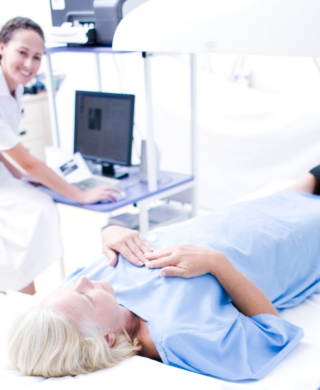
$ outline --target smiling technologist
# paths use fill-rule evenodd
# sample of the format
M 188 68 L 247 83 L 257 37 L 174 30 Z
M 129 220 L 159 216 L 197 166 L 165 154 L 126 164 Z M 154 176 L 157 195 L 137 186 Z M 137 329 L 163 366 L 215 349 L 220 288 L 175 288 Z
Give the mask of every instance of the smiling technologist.
M 62 248 L 59 227 L 59 220 L 56 208 L 51 198 L 23 179 L 25 175 L 10 163 L 3 154 L 3 152 L 17 163 L 30 175 L 46 186 L 63 195 L 83 204 L 93 203 L 103 200 L 117 201 L 113 193 L 120 191 L 110 186 L 102 186 L 85 192 L 66 182 L 58 176 L 41 161 L 31 155 L 20 143 L 18 129 L 21 116 L 21 100 L 23 92 L 23 88 L 38 72 L 44 50 L 44 34 L 39 25 L 27 18 L 17 17 L 7 22 L 0 31 L 0 291 L 15 290 L 34 295 L 35 291 L 33 279 L 48 266 L 62 255 Z

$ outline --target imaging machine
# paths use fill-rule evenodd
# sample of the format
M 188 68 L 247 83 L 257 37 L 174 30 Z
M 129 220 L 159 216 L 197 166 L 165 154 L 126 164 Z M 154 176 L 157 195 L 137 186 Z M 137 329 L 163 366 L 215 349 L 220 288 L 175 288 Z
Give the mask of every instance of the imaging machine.
M 111 46 L 115 31 L 122 18 L 134 9 L 149 0 L 51 0 L 51 15 L 53 28 L 46 34 L 46 40 L 50 42 L 66 43 L 70 44 L 97 45 Z

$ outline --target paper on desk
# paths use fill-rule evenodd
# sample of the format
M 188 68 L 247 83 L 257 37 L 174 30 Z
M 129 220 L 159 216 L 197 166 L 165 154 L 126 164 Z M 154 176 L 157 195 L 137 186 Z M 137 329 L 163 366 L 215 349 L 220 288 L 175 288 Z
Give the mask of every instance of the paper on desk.
M 79 152 L 78 152 L 58 167 L 53 169 L 59 176 L 65 180 L 70 184 L 79 182 L 87 179 L 93 176 L 86 163 L 83 158 Z

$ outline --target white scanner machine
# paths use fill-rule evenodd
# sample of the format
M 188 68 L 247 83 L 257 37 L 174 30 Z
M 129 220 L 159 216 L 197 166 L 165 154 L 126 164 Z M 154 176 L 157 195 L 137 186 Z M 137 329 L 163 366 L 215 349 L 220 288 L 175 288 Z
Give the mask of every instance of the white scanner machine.
M 134 9 L 149 0 L 51 0 L 51 8 L 52 28 L 46 32 L 46 41 L 49 42 L 77 45 L 93 45 L 112 46 L 112 42 L 115 31 L 122 18 Z

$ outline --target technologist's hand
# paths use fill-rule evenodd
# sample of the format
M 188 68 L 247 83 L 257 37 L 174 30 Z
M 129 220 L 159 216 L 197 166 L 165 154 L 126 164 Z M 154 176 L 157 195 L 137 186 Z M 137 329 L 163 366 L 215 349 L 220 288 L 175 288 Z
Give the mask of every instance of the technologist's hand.
M 149 253 L 153 251 L 152 247 L 144 237 L 137 231 L 117 226 L 110 226 L 103 230 L 102 235 L 103 247 L 103 251 L 110 260 L 109 265 L 114 266 L 118 263 L 117 253 L 119 253 L 129 261 L 135 265 L 142 266 L 145 262 L 147 258 L 143 254 L 147 252 Z
M 145 257 L 149 260 L 145 264 L 147 268 L 161 268 L 159 275 L 164 276 L 188 278 L 197 277 L 208 273 L 212 273 L 212 269 L 214 260 L 219 258 L 220 252 L 190 244 L 181 244 L 156 251 L 152 253 L 145 253 Z
M 83 192 L 82 198 L 80 202 L 80 203 L 85 204 L 98 203 L 96 202 L 109 200 L 109 201 L 113 202 L 117 201 L 117 198 L 113 195 L 116 193 L 120 193 L 121 191 L 114 187 L 110 186 L 99 186 L 89 191 Z

